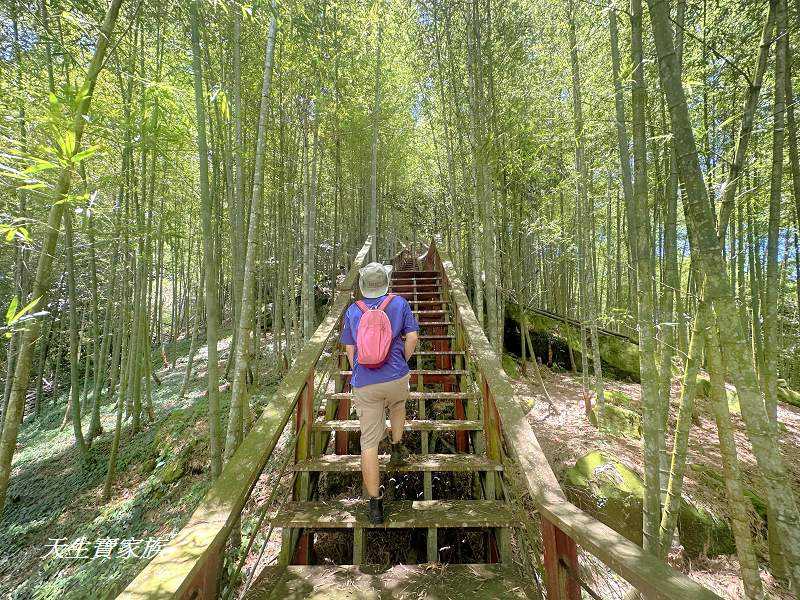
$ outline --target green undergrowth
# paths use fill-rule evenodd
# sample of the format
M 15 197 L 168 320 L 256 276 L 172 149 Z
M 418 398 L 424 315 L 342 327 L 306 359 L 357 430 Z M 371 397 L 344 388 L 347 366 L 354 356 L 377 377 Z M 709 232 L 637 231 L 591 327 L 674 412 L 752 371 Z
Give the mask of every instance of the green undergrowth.
M 96 556 L 98 540 L 142 540 L 131 542 L 137 554 L 144 554 L 148 543 L 152 553 L 184 524 L 209 487 L 207 400 L 203 393 L 205 388 L 205 348 L 201 348 L 195 361 L 195 374 L 185 398 L 179 398 L 189 343 L 187 339 L 176 346 L 179 359 L 175 369 L 160 371 L 161 385 L 153 384 L 154 422 L 144 419 L 141 431 L 133 434 L 130 421 L 124 421 L 116 477 L 109 502 L 102 501 L 102 489 L 107 470 L 115 420 L 115 404 L 106 402 L 100 410 L 104 433 L 94 440 L 87 459 L 82 459 L 74 446 L 71 423 L 61 429 L 66 397 L 61 398 L 38 418 L 22 426 L 0 534 L 0 587 L 3 597 L 11 600 L 34 599 L 113 599 L 150 559 L 123 556 L 119 542 L 110 557 Z M 75 544 L 70 550 L 61 547 L 61 555 L 87 554 L 86 558 L 60 558 L 53 555 L 53 539 L 61 540 L 61 544 Z M 228 413 L 230 390 L 220 394 L 222 416 Z M 255 404 L 263 403 L 265 395 L 261 389 L 251 398 Z M 89 416 L 82 418 L 84 431 L 88 430 Z M 80 549 L 80 538 L 86 538 L 86 544 Z

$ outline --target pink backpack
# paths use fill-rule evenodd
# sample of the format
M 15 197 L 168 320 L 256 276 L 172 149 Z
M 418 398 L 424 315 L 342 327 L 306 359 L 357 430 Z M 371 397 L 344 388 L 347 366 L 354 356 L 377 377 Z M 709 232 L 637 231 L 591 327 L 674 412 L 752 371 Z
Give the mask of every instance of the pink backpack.
M 390 293 L 379 305 L 371 309 L 361 299 L 355 303 L 363 313 L 358 326 L 356 336 L 356 344 L 358 356 L 358 364 L 368 368 L 379 368 L 385 363 L 388 357 L 393 337 L 390 321 L 384 310 L 396 295 Z

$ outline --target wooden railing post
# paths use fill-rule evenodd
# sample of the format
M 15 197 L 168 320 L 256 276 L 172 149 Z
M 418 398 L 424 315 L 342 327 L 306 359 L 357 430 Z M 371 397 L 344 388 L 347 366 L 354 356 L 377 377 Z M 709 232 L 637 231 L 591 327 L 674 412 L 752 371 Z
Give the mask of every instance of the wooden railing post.
M 349 432 L 336 430 L 335 435 L 335 453 L 339 455 L 349 454 Z M 350 398 L 343 398 L 338 401 L 336 413 L 336 420 L 345 420 L 349 419 L 351 404 Z M 346 392 L 351 389 L 350 383 L 346 376 L 338 375 L 339 379 L 337 382 L 337 391 Z M 348 359 L 346 354 L 342 353 L 338 361 L 339 367 L 339 371 L 346 370 L 353 367 L 348 365 Z
M 547 600 L 581 600 L 580 586 L 576 578 L 578 574 L 577 546 L 573 540 L 557 527 L 544 518 L 541 518 L 541 528 L 543 543 L 543 558 L 546 580 Z
M 314 397 L 315 371 L 311 370 L 306 380 L 304 387 L 297 404 L 295 429 L 297 437 L 295 456 L 297 462 L 310 459 L 313 452 L 312 443 L 312 427 L 315 419 L 314 410 Z M 310 564 L 313 540 L 307 531 L 302 531 L 299 536 L 292 562 L 296 564 Z M 305 471 L 298 474 L 294 490 L 294 501 L 306 501 L 310 499 L 310 473 Z

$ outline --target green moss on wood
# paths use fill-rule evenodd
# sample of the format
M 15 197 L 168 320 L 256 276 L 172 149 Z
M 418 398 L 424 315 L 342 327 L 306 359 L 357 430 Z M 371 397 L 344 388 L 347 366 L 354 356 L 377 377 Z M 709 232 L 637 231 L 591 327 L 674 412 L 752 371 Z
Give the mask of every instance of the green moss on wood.
M 502 359 L 502 365 L 504 370 L 508 376 L 515 379 L 519 379 L 519 367 L 516 361 L 508 354 L 503 354 Z

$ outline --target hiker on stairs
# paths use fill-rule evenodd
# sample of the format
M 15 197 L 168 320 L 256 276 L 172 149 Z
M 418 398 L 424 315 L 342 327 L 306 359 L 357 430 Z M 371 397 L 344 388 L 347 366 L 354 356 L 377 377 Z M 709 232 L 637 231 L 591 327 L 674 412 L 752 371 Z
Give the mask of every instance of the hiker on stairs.
M 390 465 L 399 465 L 407 460 L 409 452 L 402 442 L 406 413 L 406 402 L 409 396 L 409 368 L 407 362 L 413 354 L 418 340 L 419 325 L 406 298 L 387 293 L 392 266 L 373 262 L 360 269 L 359 285 L 363 298 L 350 306 L 344 315 L 341 339 L 352 367 L 351 383 L 355 408 L 360 422 L 361 468 L 364 485 L 370 497 L 369 515 L 372 522 L 378 525 L 384 521 L 383 498 L 379 486 L 378 445 L 385 436 L 385 410 L 389 409 L 392 437 Z

